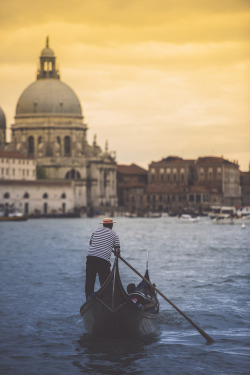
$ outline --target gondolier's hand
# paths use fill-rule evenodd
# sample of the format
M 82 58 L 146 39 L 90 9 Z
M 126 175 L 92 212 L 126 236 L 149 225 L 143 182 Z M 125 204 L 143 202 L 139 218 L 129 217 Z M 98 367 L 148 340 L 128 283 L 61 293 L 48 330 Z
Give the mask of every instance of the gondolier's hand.
M 120 247 L 116 247 L 115 249 L 114 247 L 114 252 L 115 256 L 119 256 L 120 254 Z

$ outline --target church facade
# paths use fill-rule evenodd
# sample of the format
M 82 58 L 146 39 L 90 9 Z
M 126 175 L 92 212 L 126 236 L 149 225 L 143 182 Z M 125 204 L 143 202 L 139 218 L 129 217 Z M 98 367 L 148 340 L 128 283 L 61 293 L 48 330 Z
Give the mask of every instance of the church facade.
M 59 72 L 56 66 L 56 58 L 54 52 L 49 46 L 49 41 L 47 37 L 46 45 L 40 56 L 40 63 L 35 82 L 31 83 L 22 93 L 16 105 L 15 121 L 11 128 L 12 132 L 11 143 L 3 148 L 9 151 L 16 152 L 36 160 L 37 166 L 37 183 L 41 184 L 46 182 L 46 189 L 50 187 L 54 190 L 53 184 L 60 186 L 59 181 L 68 183 L 67 186 L 72 186 L 73 205 L 71 200 L 71 211 L 73 206 L 76 211 L 90 214 L 94 211 L 104 212 L 108 210 L 113 210 L 117 205 L 116 180 L 116 160 L 115 153 L 108 150 L 107 142 L 104 151 L 98 146 L 95 137 L 92 146 L 87 142 L 87 126 L 84 122 L 84 118 L 81 104 L 76 94 L 68 85 L 61 81 Z M 34 190 L 33 194 L 36 195 L 35 181 L 29 188 Z M 49 213 L 49 205 L 45 211 Z M 29 196 L 33 196 L 30 191 Z

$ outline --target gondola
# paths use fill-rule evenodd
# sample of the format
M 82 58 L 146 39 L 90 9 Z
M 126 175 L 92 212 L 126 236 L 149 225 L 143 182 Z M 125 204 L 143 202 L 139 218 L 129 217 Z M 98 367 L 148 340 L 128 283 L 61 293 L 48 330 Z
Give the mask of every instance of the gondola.
M 143 293 L 136 292 L 132 295 L 128 295 L 124 289 L 119 274 L 118 257 L 116 256 L 112 270 L 108 278 L 98 291 L 84 303 L 80 309 L 80 312 L 85 322 L 85 326 L 87 331 L 98 336 L 113 338 L 121 338 L 137 336 L 150 334 L 155 331 L 157 319 L 159 315 L 159 303 L 156 294 L 155 295 L 157 302 L 155 308 L 149 311 L 143 311 L 140 305 L 134 302 L 134 296 L 141 297 L 143 300 Z M 148 270 L 146 270 L 145 276 L 149 281 Z

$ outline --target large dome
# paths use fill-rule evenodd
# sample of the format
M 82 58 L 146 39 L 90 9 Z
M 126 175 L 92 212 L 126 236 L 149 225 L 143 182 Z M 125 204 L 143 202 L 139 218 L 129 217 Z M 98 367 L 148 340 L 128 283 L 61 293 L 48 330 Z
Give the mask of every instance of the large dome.
M 17 103 L 16 110 L 16 116 L 37 115 L 63 115 L 82 116 L 82 110 L 80 102 L 77 96 L 69 86 L 57 79 L 40 79 L 29 85 L 22 93 Z

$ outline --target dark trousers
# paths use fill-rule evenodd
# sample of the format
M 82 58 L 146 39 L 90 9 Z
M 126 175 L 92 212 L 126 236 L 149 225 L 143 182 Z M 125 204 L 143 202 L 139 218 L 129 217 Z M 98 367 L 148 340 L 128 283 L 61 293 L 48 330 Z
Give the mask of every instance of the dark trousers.
M 110 273 L 110 269 L 111 263 L 101 258 L 92 256 L 87 256 L 86 267 L 85 293 L 87 299 L 91 292 L 94 292 L 94 287 L 96 278 L 96 274 L 98 274 L 100 283 L 101 287 L 109 275 Z

